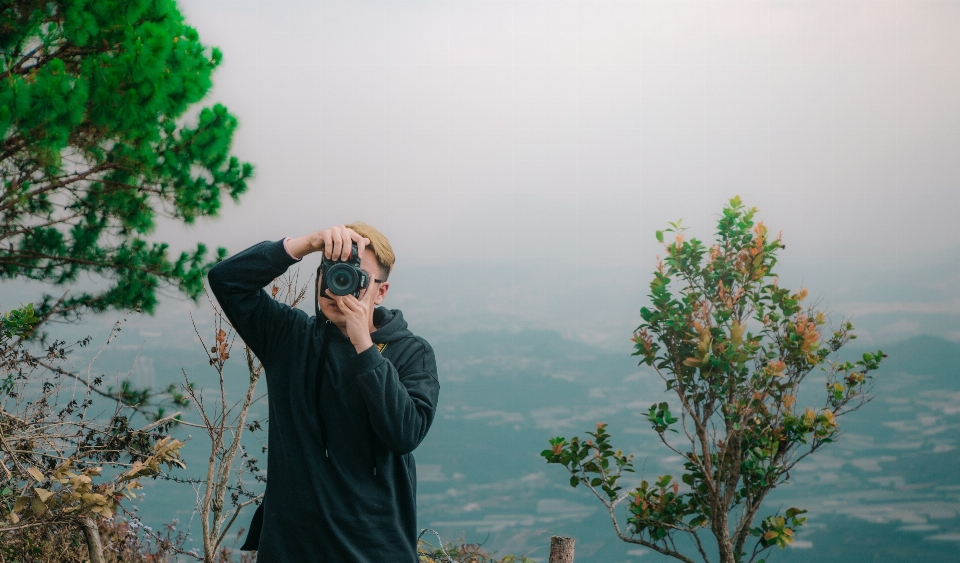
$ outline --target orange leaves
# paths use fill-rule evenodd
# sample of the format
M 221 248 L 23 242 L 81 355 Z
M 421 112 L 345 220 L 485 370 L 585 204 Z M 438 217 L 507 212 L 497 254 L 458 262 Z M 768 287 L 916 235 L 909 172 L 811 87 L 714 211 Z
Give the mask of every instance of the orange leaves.
M 223 363 L 230 357 L 229 353 L 230 345 L 227 341 L 228 334 L 223 329 L 219 329 L 216 334 L 216 339 L 217 345 L 210 348 L 210 352 L 216 355 L 210 359 L 211 365 L 216 361 Z
M 829 410 L 824 410 L 822 415 L 825 420 L 828 427 L 832 428 L 837 426 L 834 413 Z
M 786 365 L 783 361 L 778 359 L 767 363 L 764 367 L 764 372 L 768 377 L 781 378 L 785 376 Z
M 645 354 L 649 354 L 651 352 L 653 345 L 653 339 L 647 329 L 642 329 L 635 332 L 633 338 L 631 339 L 634 343 L 641 344 Z
M 849 387 L 853 387 L 860 384 L 865 380 L 865 375 L 861 372 L 852 372 L 845 377 L 845 380 Z
M 675 248 L 679 248 L 683 245 L 684 237 L 685 236 L 681 233 L 680 233 L 676 235 L 675 240 Z
M 753 229 L 755 235 L 752 246 L 746 249 L 749 257 L 744 261 L 744 265 L 750 272 L 750 279 L 755 280 L 760 279 L 766 274 L 767 270 L 764 266 L 764 260 L 766 252 L 766 240 L 767 228 L 761 221 Z
M 812 431 L 817 438 L 824 438 L 834 433 L 839 426 L 836 420 L 836 413 L 828 409 L 824 409 L 818 413 L 808 407 L 805 410 L 803 421 L 808 431 Z
M 796 397 L 793 395 L 784 395 L 782 399 L 782 403 L 785 409 L 790 409 L 796 401 Z
M 768 229 L 762 221 L 756 224 L 753 231 L 756 235 L 757 239 L 761 239 L 762 240 L 766 238 L 767 233 Z
M 789 508 L 786 513 L 786 517 L 778 516 L 769 516 L 764 518 L 760 528 L 756 528 L 752 531 L 753 535 L 761 536 L 761 544 L 766 547 L 778 546 L 782 549 L 793 543 L 794 539 L 794 527 L 801 526 L 805 523 L 806 518 L 800 518 L 799 515 L 807 511 L 794 508 Z
M 811 319 L 806 315 L 800 314 L 796 322 L 792 326 L 794 332 L 801 340 L 800 345 L 800 349 L 803 353 L 808 355 L 808 362 L 813 363 L 818 362 L 812 353 L 819 347 L 820 332 L 817 323 L 815 319 Z
M 711 260 L 716 260 L 722 256 L 722 252 L 720 246 L 715 244 L 710 247 L 709 254 Z
M 556 455 L 560 455 L 563 451 L 563 448 L 564 444 L 562 441 L 552 445 L 551 449 L 552 453 Z

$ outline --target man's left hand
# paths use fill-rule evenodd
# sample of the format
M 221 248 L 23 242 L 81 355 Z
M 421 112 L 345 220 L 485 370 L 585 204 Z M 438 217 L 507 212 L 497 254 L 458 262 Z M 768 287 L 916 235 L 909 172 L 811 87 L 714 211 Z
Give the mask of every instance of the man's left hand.
M 341 296 L 337 297 L 337 303 L 346 320 L 346 327 L 347 335 L 359 355 L 373 345 L 370 331 L 374 330 L 373 315 L 376 306 L 374 302 L 380 285 L 372 279 L 360 301 L 352 295 Z

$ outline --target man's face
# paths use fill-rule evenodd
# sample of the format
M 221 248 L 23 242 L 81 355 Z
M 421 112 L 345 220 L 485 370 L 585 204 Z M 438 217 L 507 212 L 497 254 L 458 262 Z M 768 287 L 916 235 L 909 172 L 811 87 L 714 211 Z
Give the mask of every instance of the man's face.
M 360 267 L 370 276 L 370 284 L 367 289 L 361 291 L 359 299 L 363 299 L 368 291 L 374 291 L 378 292 L 373 302 L 378 305 L 382 303 L 389 287 L 389 282 L 378 283 L 373 280 L 381 278 L 379 266 L 374 253 L 367 249 L 361 258 Z M 346 319 L 336 302 L 336 296 L 326 289 L 327 298 L 318 294 L 318 299 L 322 313 L 334 324 L 338 326 L 345 326 Z

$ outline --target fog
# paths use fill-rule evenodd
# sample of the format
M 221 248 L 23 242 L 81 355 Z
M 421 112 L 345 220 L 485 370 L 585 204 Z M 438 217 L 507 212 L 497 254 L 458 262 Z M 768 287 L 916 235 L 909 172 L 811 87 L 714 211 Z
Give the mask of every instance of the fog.
M 924 332 L 960 339 L 955 283 L 960 280 L 957 212 L 960 157 L 960 2 L 486 1 L 305 1 L 181 0 L 182 11 L 206 44 L 222 48 L 225 60 L 214 76 L 215 88 L 202 104 L 223 103 L 241 120 L 234 142 L 236 155 L 256 165 L 256 176 L 237 206 L 227 200 L 219 217 L 188 228 L 162 223 L 153 237 L 184 249 L 200 241 L 236 252 L 258 241 L 293 236 L 360 218 L 389 236 L 399 257 L 388 304 L 405 308 L 415 329 L 436 334 L 459 327 L 547 327 L 589 341 L 627 343 L 659 249 L 653 232 L 682 217 L 693 236 L 709 239 L 723 203 L 738 193 L 786 243 L 779 270 L 786 284 L 805 285 L 839 316 L 852 315 L 868 341 L 896 339 Z M 168 298 L 152 325 L 187 305 Z
M 950 2 L 462 2 L 258 2 L 187 0 L 181 5 L 205 42 L 226 52 L 210 100 L 225 103 L 241 120 L 236 152 L 258 165 L 258 174 L 242 204 L 196 234 L 236 246 L 280 231 L 298 233 L 361 216 L 384 228 L 407 256 L 498 257 L 521 240 L 537 246 L 546 259 L 579 253 L 609 254 L 601 240 L 623 240 L 633 250 L 646 250 L 651 229 L 683 215 L 692 225 L 707 224 L 725 199 L 736 193 L 761 208 L 768 223 L 784 229 L 804 254 L 826 246 L 876 253 L 913 251 L 918 240 L 944 238 L 926 249 L 951 247 L 959 165 L 952 157 L 960 140 L 960 5 Z
M 960 123 L 960 6 L 955 2 L 562 2 L 413 1 L 297 2 L 187 0 L 182 9 L 207 44 L 222 47 L 225 57 L 208 100 L 225 103 L 240 119 L 235 152 L 257 166 L 256 177 L 238 206 L 227 203 L 220 218 L 192 228 L 164 226 L 156 236 L 185 245 L 199 239 L 236 251 L 261 240 L 293 236 L 361 218 L 390 236 L 399 257 L 393 292 L 450 302 L 438 311 L 469 313 L 471 305 L 510 320 L 503 325 L 542 325 L 566 331 L 624 342 L 634 325 L 658 248 L 652 232 L 681 217 L 694 235 L 709 239 L 724 201 L 738 193 L 787 244 L 780 267 L 787 281 L 805 284 L 839 314 L 856 316 L 859 325 L 880 340 L 924 332 L 946 334 L 960 329 L 951 315 L 906 319 L 919 311 L 943 313 L 935 304 L 951 298 L 958 271 L 957 233 Z M 441 313 L 427 323 L 457 325 Z M 939 267 L 938 288 L 929 273 Z

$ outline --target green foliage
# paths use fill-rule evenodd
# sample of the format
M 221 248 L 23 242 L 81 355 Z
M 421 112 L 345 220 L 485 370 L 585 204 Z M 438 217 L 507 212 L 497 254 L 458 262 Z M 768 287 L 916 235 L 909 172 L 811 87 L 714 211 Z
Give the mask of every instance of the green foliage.
M 759 545 L 764 548 L 776 546 L 782 549 L 793 541 L 793 529 L 801 526 L 806 522 L 806 518 L 798 516 L 808 511 L 795 508 L 789 508 L 784 516 L 779 516 L 775 515 L 764 518 L 760 527 L 753 528 L 749 534 L 760 538 Z
M 640 309 L 642 320 L 633 337 L 641 365 L 653 367 L 675 399 L 674 415 L 668 402 L 653 403 L 645 417 L 664 445 L 685 459 L 681 485 L 668 475 L 621 495 L 615 484 L 622 470 L 631 470 L 630 457 L 614 454 L 603 424 L 586 444 L 560 437 L 550 440 L 552 448 L 542 452 L 548 463 L 561 463 L 571 474 L 571 485 L 586 484 L 607 505 L 619 536 L 684 561 L 693 561 L 678 551 L 673 536 L 687 533 L 694 541 L 703 560 L 708 559 L 697 529 L 706 528 L 714 535 L 723 563 L 753 561 L 758 554 L 773 546 L 784 547 L 793 541 L 794 529 L 804 524 L 803 511 L 792 507 L 783 518 L 776 514 L 762 518 L 760 527 L 752 527 L 767 493 L 787 479 L 791 468 L 804 457 L 840 436 L 837 418 L 869 401 L 872 375 L 885 355 L 881 351 L 865 354 L 857 361 L 833 361 L 829 358 L 854 337 L 852 324 L 845 321 L 824 340 L 821 336 L 827 321 L 823 312 L 801 305 L 808 291 L 781 288 L 773 271 L 782 244 L 779 237 L 771 240 L 763 223 L 754 223 L 756 208 L 746 209 L 737 196 L 725 207 L 717 226 L 716 243 L 708 247 L 695 238 L 686 241 L 680 221 L 655 234 L 662 244 L 668 232 L 675 238 L 665 244 L 666 258 L 659 260 L 650 288 L 651 306 Z M 797 399 L 800 384 L 815 369 L 826 372 L 826 398 L 822 407 L 798 410 Z M 618 525 L 613 508 L 628 499 L 626 534 Z M 751 556 L 745 552 L 745 542 L 751 534 L 759 537 Z
M 32 279 L 65 286 L 86 272 L 105 282 L 99 292 L 74 294 L 58 304 L 48 297 L 37 308 L 42 317 L 55 307 L 60 315 L 85 309 L 100 311 L 110 308 L 154 310 L 157 289 L 171 284 L 192 297 L 201 293 L 204 272 L 211 265 L 204 245 L 170 259 L 167 244 L 146 241 L 158 217 L 169 217 L 190 224 L 198 217 L 217 215 L 224 194 L 236 199 L 244 192 L 253 167 L 228 154 L 237 120 L 221 105 L 201 109 L 194 125 L 183 123 L 184 114 L 210 90 L 212 73 L 222 59 L 220 51 L 203 46 L 196 31 L 185 24 L 174 0 L 15 0 L 0 7 L 0 235 L 0 278 Z M 221 248 L 212 259 L 219 260 L 225 254 Z
M 32 333 L 39 321 L 34 310 L 33 304 L 31 303 L 18 309 L 14 309 L 5 314 L 0 313 L 0 347 L 5 348 L 8 342 L 12 339 L 25 337 Z
M 610 436 L 606 431 L 606 423 L 597 423 L 595 432 L 587 432 L 593 438 L 582 441 L 576 436 L 567 444 L 565 439 L 561 437 L 550 439 L 551 449 L 542 451 L 541 455 L 546 458 L 548 463 L 559 463 L 568 469 L 572 475 L 570 481 L 571 486 L 575 487 L 582 483 L 591 487 L 599 487 L 610 500 L 616 499 L 621 488 L 617 483 L 623 472 L 633 472 L 631 456 L 624 455 L 622 451 L 614 451 L 609 442 Z
M 0 399 L 7 395 L 13 390 L 15 383 L 15 370 L 8 365 L 8 356 L 13 356 L 19 342 L 31 335 L 39 322 L 32 303 L 5 313 L 0 313 Z

